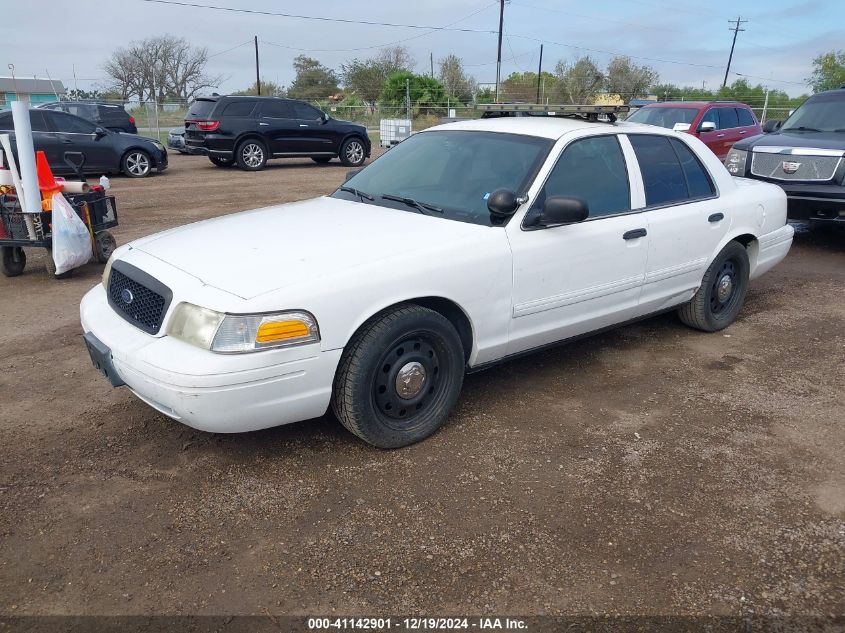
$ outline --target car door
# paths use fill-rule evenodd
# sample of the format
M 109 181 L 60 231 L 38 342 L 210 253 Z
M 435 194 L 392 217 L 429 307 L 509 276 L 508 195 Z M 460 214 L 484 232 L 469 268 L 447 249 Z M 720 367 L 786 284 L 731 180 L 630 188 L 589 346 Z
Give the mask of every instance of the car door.
M 625 321 L 635 315 L 645 270 L 649 238 L 646 214 L 632 212 L 632 187 L 627 168 L 632 153 L 624 150 L 615 134 L 580 137 L 566 144 L 544 182 L 523 222 L 509 222 L 507 229 L 513 257 L 512 317 L 509 335 L 508 353 L 513 354 Z M 544 228 L 535 225 L 544 201 L 551 196 L 572 196 L 582 198 L 589 206 L 589 218 L 579 223 Z
M 97 126 L 87 120 L 63 112 L 53 111 L 45 111 L 45 116 L 57 139 L 57 152 L 53 164 L 60 165 L 64 172 L 68 169 L 64 159 L 65 152 L 81 152 L 84 156 L 84 171 L 89 172 L 112 170 L 116 169 L 120 162 L 120 158 L 111 143 L 108 134 L 100 135 L 96 133 Z
M 688 299 L 699 286 L 710 258 L 730 227 L 730 211 L 722 205 L 713 178 L 688 144 L 675 137 L 644 134 L 629 134 L 628 139 L 637 158 L 650 237 L 645 277 L 640 304 L 640 312 L 645 314 L 678 304 Z
M 299 134 L 299 128 L 293 117 L 293 110 L 289 101 L 280 99 L 274 99 L 261 102 L 258 123 L 258 130 L 267 141 L 271 155 L 280 155 L 295 152 L 296 140 Z
M 697 125 L 697 136 L 715 155 L 719 156 L 723 152 L 724 134 L 720 129 L 720 125 L 719 108 L 711 107 L 705 111 Z M 705 123 L 712 123 L 714 127 L 713 131 L 703 131 L 701 126 Z
M 290 102 L 293 112 L 294 121 L 298 129 L 298 136 L 296 144 L 296 152 L 304 152 L 312 154 L 337 154 L 339 142 L 332 126 L 328 124 L 324 112 L 306 103 L 294 100 Z
M 736 108 L 732 107 L 718 107 L 720 123 L 717 136 L 719 142 L 717 146 L 719 150 L 714 152 L 720 160 L 724 161 L 733 144 L 743 138 Z
M 744 107 L 738 107 L 736 110 L 739 122 L 739 134 L 740 138 L 746 138 L 763 133 L 751 110 Z

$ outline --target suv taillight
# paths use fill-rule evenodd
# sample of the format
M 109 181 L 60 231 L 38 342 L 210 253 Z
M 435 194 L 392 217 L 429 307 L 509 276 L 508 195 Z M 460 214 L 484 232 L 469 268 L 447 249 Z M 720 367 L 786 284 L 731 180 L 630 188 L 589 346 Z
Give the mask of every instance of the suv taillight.
M 213 131 L 219 128 L 220 122 L 215 120 L 202 120 L 198 121 L 194 121 L 195 125 L 202 131 Z
M 133 116 L 129 116 L 129 123 L 131 124 L 135 124 L 136 122 L 135 117 Z

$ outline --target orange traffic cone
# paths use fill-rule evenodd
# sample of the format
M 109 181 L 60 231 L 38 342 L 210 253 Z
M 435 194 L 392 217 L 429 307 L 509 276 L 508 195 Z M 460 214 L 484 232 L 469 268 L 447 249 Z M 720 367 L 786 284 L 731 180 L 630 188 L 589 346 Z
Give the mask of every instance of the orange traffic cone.
M 62 190 L 61 186 L 55 179 L 44 152 L 40 150 L 36 152 L 36 170 L 42 197 L 41 207 L 45 211 L 51 211 L 52 207 L 52 198 L 53 194 Z

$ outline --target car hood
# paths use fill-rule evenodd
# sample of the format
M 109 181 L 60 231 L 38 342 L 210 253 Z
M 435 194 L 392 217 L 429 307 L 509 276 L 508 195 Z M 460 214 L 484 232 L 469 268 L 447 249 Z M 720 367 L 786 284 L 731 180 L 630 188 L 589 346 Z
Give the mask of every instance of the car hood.
M 440 252 L 447 245 L 457 248 L 472 248 L 473 243 L 503 229 L 466 223 L 368 204 L 322 197 L 315 199 L 234 214 L 189 225 L 137 240 L 131 246 L 195 277 L 205 284 L 246 299 L 300 283 L 313 284 L 349 273 L 372 274 L 374 270 L 393 270 L 391 260 L 401 259 L 402 263 L 423 262 L 427 250 Z
M 804 147 L 841 150 L 845 151 L 845 133 L 827 132 L 818 132 L 784 131 L 780 132 L 760 135 L 739 141 L 733 146 L 737 149 L 746 150 L 755 147 L 773 146 L 778 147 Z

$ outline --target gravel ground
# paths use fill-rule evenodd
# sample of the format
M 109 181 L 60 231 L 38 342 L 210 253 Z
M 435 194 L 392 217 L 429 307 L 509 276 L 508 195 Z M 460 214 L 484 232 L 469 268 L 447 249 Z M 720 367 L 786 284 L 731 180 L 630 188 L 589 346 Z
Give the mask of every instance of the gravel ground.
M 406 449 L 387 452 L 368 447 L 343 430 L 331 417 L 243 435 L 212 435 L 191 430 L 158 414 L 123 389 L 112 390 L 91 368 L 80 334 L 77 303 L 98 280 L 103 266 L 91 264 L 67 281 L 49 279 L 35 250 L 25 275 L 0 284 L 0 615 L 45 614 L 518 614 L 845 615 L 845 366 L 845 235 L 811 232 L 801 227 L 787 261 L 753 284 L 739 321 L 720 334 L 695 333 L 669 314 L 468 376 L 460 402 L 445 427 L 431 439 Z M 215 168 L 203 158 L 174 155 L 167 173 L 145 180 L 112 179 L 120 210 L 118 243 L 194 220 L 328 192 L 342 181 L 346 169 L 303 161 L 278 161 L 260 174 Z

